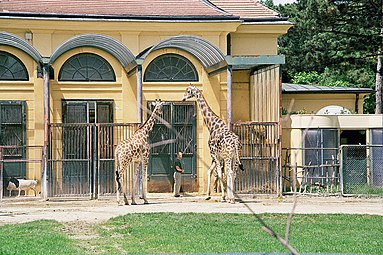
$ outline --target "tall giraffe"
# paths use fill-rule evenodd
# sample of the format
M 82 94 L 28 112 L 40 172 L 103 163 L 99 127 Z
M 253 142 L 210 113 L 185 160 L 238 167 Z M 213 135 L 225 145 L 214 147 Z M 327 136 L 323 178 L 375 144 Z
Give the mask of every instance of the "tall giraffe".
M 132 205 L 136 205 L 135 196 L 138 184 L 139 165 L 142 163 L 142 198 L 146 205 L 148 202 L 146 197 L 147 189 L 147 171 L 150 147 L 147 141 L 149 134 L 154 126 L 155 120 L 158 116 L 162 114 L 163 101 L 159 100 L 152 103 L 154 106 L 152 113 L 145 123 L 138 128 L 131 137 L 120 142 L 117 146 L 115 152 L 115 164 L 116 168 L 115 172 L 116 176 L 117 200 L 119 205 L 123 205 L 120 199 L 120 194 L 123 194 L 125 205 L 129 205 L 123 183 L 123 179 L 130 163 L 134 162 L 133 171 L 133 178 L 131 195 Z
M 213 162 L 208 171 L 208 176 L 207 199 L 210 199 L 210 192 L 211 174 L 214 169 L 217 171 L 220 183 L 222 195 L 221 201 L 225 201 L 225 191 L 222 176 L 221 160 L 224 161 L 225 170 L 227 171 L 227 192 L 228 198 L 231 203 L 235 203 L 233 188 L 234 190 L 234 183 L 238 166 L 243 170 L 243 167 L 240 161 L 240 153 L 241 145 L 238 136 L 229 129 L 225 122 L 214 113 L 208 105 L 199 89 L 193 86 L 188 86 L 182 100 L 184 101 L 189 98 L 195 97 L 197 101 L 205 123 L 209 131 L 210 135 L 208 143 Z

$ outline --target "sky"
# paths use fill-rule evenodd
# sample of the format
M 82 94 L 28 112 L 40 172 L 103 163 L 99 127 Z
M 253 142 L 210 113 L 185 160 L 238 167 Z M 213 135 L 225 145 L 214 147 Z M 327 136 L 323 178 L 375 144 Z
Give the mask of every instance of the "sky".
M 276 5 L 282 4 L 291 3 L 295 2 L 295 0 L 273 0 L 273 3 Z

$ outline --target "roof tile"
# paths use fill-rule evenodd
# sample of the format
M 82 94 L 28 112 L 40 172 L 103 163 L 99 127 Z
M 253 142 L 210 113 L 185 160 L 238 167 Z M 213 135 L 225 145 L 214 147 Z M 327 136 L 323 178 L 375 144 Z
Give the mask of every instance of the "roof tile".
M 199 17 L 204 16 L 233 16 L 216 7 L 205 0 L 32 0 L 0 0 L 0 12 L 7 13 L 18 13 L 64 15 L 95 15 L 118 16 L 178 16 L 182 17 L 193 16 Z
M 65 15 L 77 15 L 84 16 L 91 15 L 127 17 L 200 17 L 230 17 L 235 16 L 243 18 L 254 18 L 277 17 L 279 14 L 267 8 L 256 0 L 32 0 L 0 0 L 0 12 L 5 13 L 32 14 Z
M 263 5 L 257 0 L 210 0 L 210 2 L 224 10 L 242 18 L 265 18 L 278 17 L 279 15 L 278 13 L 268 8 Z

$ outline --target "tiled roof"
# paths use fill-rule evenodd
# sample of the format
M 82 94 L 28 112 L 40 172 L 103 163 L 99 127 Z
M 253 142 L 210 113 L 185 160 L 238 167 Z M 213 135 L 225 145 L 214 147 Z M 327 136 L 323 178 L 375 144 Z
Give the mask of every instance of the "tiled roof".
M 257 0 L 210 0 L 210 2 L 224 10 L 242 18 L 265 18 L 278 17 L 278 13 L 264 6 Z
M 277 17 L 277 13 L 263 6 L 256 0 L 159 0 L 0 0 L 0 15 L 7 15 L 32 16 L 36 15 L 43 16 L 63 16 L 67 15 L 80 16 L 100 16 L 124 18 L 135 17 L 183 17 L 188 18 L 192 17 L 199 18 L 239 18 L 254 18 Z
M 298 84 L 282 83 L 282 93 L 286 94 L 315 93 L 345 93 L 343 94 L 350 93 L 372 93 L 374 89 L 366 88 L 359 88 L 345 87 L 323 86 L 310 85 Z
M 5 0 L 0 0 L 0 11 L 3 13 L 13 13 L 63 15 L 90 15 L 113 16 L 142 16 L 147 17 L 154 16 L 165 16 L 169 17 L 176 16 L 182 17 L 189 16 L 201 17 L 202 16 L 214 16 L 223 17 L 232 15 L 221 10 L 205 0 Z

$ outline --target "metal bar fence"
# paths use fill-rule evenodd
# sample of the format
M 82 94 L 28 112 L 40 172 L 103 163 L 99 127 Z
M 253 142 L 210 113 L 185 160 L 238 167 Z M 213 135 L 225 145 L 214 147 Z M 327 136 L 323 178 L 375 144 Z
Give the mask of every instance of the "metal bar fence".
M 131 137 L 139 126 L 139 124 L 136 123 L 132 124 L 98 124 L 96 125 L 98 145 L 98 150 L 97 155 L 98 163 L 97 186 L 97 194 L 100 196 L 115 194 L 116 190 L 115 186 L 114 171 L 114 151 L 119 142 L 127 139 Z M 130 194 L 131 188 L 131 183 L 133 171 L 132 163 L 124 177 L 124 184 L 129 195 Z
M 114 148 L 120 141 L 129 138 L 137 128 L 139 124 L 116 124 L 112 123 L 94 124 L 67 124 L 58 123 L 50 125 L 50 135 L 49 182 L 50 186 L 49 191 L 49 196 L 88 196 L 92 199 L 96 198 L 100 195 L 109 195 L 115 193 L 114 169 Z M 124 180 L 127 187 L 128 192 L 130 192 L 131 167 L 129 169 Z
M 242 145 L 241 156 L 242 163 L 243 163 L 246 171 L 237 171 L 237 175 L 235 187 L 235 191 L 238 193 L 252 193 L 275 194 L 280 194 L 280 173 L 279 169 L 280 165 L 280 150 L 279 127 L 278 122 L 247 122 L 243 123 L 234 123 L 232 126 L 232 130 L 239 136 Z
M 7 190 L 8 182 L 11 177 L 19 179 L 27 179 L 40 180 L 43 165 L 42 154 L 43 146 L 0 146 L 0 199 L 3 199 L 4 194 Z M 9 196 L 13 196 L 17 194 L 16 191 L 9 191 Z M 39 182 L 40 186 L 41 188 L 41 182 Z M 27 192 L 24 193 L 27 195 Z M 23 153 L 19 152 L 23 151 Z
M 339 148 L 283 148 L 282 151 L 283 158 L 282 171 L 282 179 L 283 193 L 286 194 L 292 193 L 311 194 L 338 194 L 341 192 L 340 187 L 340 173 L 339 168 L 340 166 L 338 156 L 339 152 Z M 329 157 L 324 157 L 321 155 L 326 155 Z
M 292 193 L 329 195 L 331 194 L 354 195 L 383 196 L 383 145 L 343 145 L 338 148 L 283 148 L 283 163 L 282 168 L 283 184 L 283 191 L 285 194 Z M 331 155 L 331 159 L 325 160 L 324 154 Z M 320 155 L 315 158 L 307 157 L 304 155 Z

